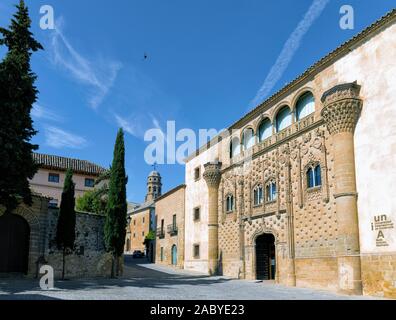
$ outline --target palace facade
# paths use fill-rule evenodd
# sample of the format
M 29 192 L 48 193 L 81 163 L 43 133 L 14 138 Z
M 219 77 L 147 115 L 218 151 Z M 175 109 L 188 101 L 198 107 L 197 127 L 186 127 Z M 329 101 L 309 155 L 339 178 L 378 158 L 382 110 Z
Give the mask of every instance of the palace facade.
M 212 274 L 221 274 L 241 279 L 273 279 L 278 283 L 289 285 L 333 290 L 349 294 L 365 294 L 396 298 L 396 202 L 394 198 L 396 191 L 396 75 L 396 9 L 322 59 L 297 78 L 230 127 L 228 136 L 217 137 L 186 160 L 185 219 L 185 268 Z

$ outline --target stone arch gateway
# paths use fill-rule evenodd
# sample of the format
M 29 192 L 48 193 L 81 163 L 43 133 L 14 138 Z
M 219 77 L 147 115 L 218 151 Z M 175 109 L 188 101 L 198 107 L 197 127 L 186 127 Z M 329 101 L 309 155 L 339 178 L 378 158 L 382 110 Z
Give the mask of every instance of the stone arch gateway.
M 0 273 L 19 273 L 28 274 L 29 253 L 30 233 L 30 228 L 28 223 L 24 218 L 19 215 L 11 214 L 5 214 L 0 217 Z

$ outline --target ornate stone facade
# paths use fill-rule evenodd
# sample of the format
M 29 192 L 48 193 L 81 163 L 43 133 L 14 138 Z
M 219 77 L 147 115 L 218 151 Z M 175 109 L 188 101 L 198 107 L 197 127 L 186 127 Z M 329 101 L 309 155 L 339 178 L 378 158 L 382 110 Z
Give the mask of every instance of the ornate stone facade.
M 302 75 L 230 127 L 228 136 L 213 140 L 210 148 L 204 147 L 186 161 L 186 268 L 211 273 L 217 269 L 218 273 L 241 279 L 274 279 L 277 283 L 334 290 L 349 294 L 372 294 L 389 297 L 396 296 L 396 247 L 394 186 L 395 172 L 392 163 L 396 163 L 396 121 L 395 103 L 396 67 L 389 70 L 390 61 L 396 58 L 396 10 L 320 61 Z M 206 164 L 206 183 L 194 180 L 193 169 Z M 244 144 L 244 130 L 253 130 L 254 138 L 253 146 Z M 198 260 L 191 253 L 196 242 L 205 250 Z M 201 219 L 198 223 L 191 218 L 195 207 L 201 208 Z M 214 161 L 221 161 L 222 165 L 213 172 Z M 289 108 L 290 112 L 284 117 L 280 111 Z M 217 255 L 217 268 L 212 261 Z

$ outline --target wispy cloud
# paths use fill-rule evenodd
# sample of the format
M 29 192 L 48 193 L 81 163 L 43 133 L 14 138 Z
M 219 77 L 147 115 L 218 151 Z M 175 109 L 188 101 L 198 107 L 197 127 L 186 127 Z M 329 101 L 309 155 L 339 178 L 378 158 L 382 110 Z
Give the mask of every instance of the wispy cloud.
M 264 83 L 258 92 L 255 98 L 250 102 L 250 109 L 261 103 L 269 94 L 279 80 L 281 78 L 299 47 L 304 36 L 308 31 L 314 22 L 322 13 L 329 1 L 330 0 L 314 0 L 304 17 L 299 23 L 295 30 L 292 33 L 284 45 L 282 50 L 275 63 L 271 69 L 264 82 Z
M 49 126 L 45 128 L 45 142 L 48 146 L 59 149 L 66 148 L 77 149 L 81 149 L 87 146 L 87 140 L 80 136 L 71 133 L 57 127 Z
M 63 33 L 63 29 L 64 21 L 62 17 L 56 21 L 56 28 L 51 34 L 51 46 L 52 62 L 56 65 L 61 67 L 65 70 L 77 81 L 91 88 L 89 100 L 89 104 L 92 108 L 96 109 L 102 102 L 115 82 L 118 72 L 122 67 L 121 63 L 117 61 L 97 59 L 87 58 L 77 51 Z
M 52 121 L 59 122 L 63 121 L 63 118 L 54 112 L 54 111 L 39 104 L 35 104 L 32 109 L 32 111 L 31 113 L 33 118 L 37 119 L 48 120 Z
M 132 123 L 132 121 L 128 120 L 125 118 L 117 114 L 114 114 L 114 116 L 118 126 L 131 135 L 137 137 L 139 137 L 141 133 L 139 132 L 141 131 L 139 127 L 136 123 Z

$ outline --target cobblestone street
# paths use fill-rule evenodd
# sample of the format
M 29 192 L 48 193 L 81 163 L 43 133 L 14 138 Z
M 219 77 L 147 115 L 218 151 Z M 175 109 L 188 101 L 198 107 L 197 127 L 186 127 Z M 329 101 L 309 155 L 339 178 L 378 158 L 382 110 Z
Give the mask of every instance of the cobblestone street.
M 276 300 L 312 299 L 318 300 L 327 299 L 331 300 L 346 299 L 373 299 L 372 297 L 350 296 L 345 296 L 330 292 L 300 288 L 293 288 L 277 285 L 271 282 L 265 282 L 234 280 L 224 277 L 212 277 L 183 270 L 177 270 L 167 267 L 150 264 L 146 264 L 143 259 L 136 262 L 131 259 L 127 258 L 123 277 L 115 280 L 103 279 L 56 281 L 54 290 L 48 291 L 42 291 L 39 286 L 38 280 L 0 278 L 0 300 L 5 299 L 59 299 L 96 300 L 140 300 L 218 300 L 222 299 L 229 300 L 239 299 L 244 300 L 259 300 L 263 299 Z

